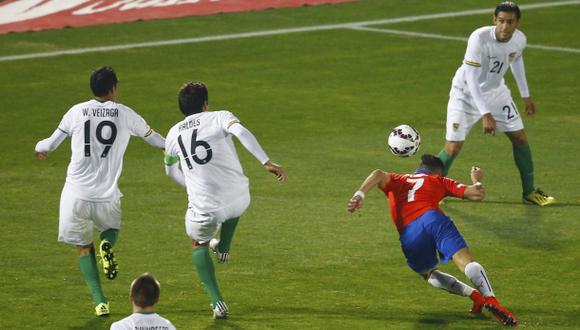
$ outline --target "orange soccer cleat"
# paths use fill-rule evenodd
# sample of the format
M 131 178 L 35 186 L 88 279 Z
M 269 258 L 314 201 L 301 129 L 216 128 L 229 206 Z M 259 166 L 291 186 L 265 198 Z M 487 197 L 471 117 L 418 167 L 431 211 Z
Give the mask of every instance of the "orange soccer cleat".
M 485 298 L 485 302 L 484 305 L 488 311 L 490 311 L 503 325 L 510 326 L 516 326 L 518 322 L 514 315 L 509 311 L 500 305 L 499 301 L 495 297 L 491 296 Z
M 485 303 L 485 299 L 481 293 L 477 290 L 474 290 L 470 296 L 469 296 L 472 301 L 473 301 L 473 305 L 470 311 L 471 314 L 474 315 L 481 313 Z

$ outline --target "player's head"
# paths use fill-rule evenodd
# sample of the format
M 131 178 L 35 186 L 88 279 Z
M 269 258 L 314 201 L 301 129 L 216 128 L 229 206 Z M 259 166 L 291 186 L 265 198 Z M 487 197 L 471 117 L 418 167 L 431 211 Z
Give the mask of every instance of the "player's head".
M 421 162 L 419 166 L 418 170 L 424 170 L 429 171 L 434 174 L 439 174 L 440 176 L 443 172 L 444 167 L 443 163 L 440 158 L 434 155 L 428 154 L 424 154 L 421 158 Z
M 135 279 L 131 285 L 130 296 L 132 301 L 135 305 L 143 308 L 153 306 L 158 302 L 160 294 L 160 284 L 153 276 L 148 273 L 144 273 Z
M 181 111 L 185 116 L 189 116 L 206 110 L 208 105 L 208 92 L 207 87 L 204 83 L 200 82 L 188 82 L 181 87 L 178 94 L 178 99 L 179 107 Z
M 506 1 L 501 3 L 495 8 L 493 20 L 494 24 L 496 28 L 495 34 L 498 41 L 505 42 L 510 40 L 518 25 L 521 14 L 520 10 L 517 4 L 510 1 Z
M 90 78 L 90 86 L 93 93 L 96 97 L 104 97 L 108 95 L 117 85 L 118 81 L 117 77 L 113 68 L 108 66 L 102 66 L 93 71 Z

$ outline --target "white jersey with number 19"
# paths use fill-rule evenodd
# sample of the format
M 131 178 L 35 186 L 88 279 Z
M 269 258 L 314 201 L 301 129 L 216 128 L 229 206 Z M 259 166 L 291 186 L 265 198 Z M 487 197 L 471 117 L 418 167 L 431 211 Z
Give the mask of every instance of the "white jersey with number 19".
M 63 117 L 57 128 L 72 137 L 71 148 L 71 159 L 68 168 L 65 188 L 69 188 L 80 199 L 97 202 L 118 200 L 122 195 L 117 184 L 122 171 L 123 159 L 130 137 L 135 136 L 145 137 L 153 132 L 145 120 L 133 110 L 121 104 L 110 101 L 102 102 L 91 100 L 73 106 Z
M 228 131 L 229 127 L 239 121 L 230 111 L 212 111 L 194 114 L 189 116 L 172 127 L 166 137 L 166 155 L 173 157 L 179 157 L 181 168 L 184 173 L 189 201 L 189 207 L 198 213 L 215 212 L 234 204 L 244 198 L 249 198 L 249 180 L 244 174 L 231 135 Z

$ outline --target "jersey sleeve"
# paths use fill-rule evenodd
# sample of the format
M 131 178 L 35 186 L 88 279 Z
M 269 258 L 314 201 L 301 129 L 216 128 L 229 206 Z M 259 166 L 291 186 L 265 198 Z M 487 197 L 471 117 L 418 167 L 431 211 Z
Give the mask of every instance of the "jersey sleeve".
M 165 142 L 165 146 L 166 164 L 171 165 L 169 161 L 167 160 L 172 160 L 174 163 L 176 158 L 178 158 L 178 152 L 176 140 L 177 138 L 177 134 L 175 129 L 171 129 L 167 134 Z
M 58 126 L 58 129 L 64 133 L 70 136 L 72 135 L 72 133 L 74 125 L 74 112 L 72 107 L 63 117 L 60 122 Z
M 480 37 L 478 31 L 474 31 L 469 37 L 466 51 L 464 58 L 464 64 L 476 67 L 481 67 L 482 57 L 482 46 Z
M 389 192 L 396 191 L 400 185 L 400 180 L 402 176 L 400 174 L 392 173 L 388 173 L 389 178 L 389 182 L 386 187 L 384 187 L 383 191 L 386 195 Z
M 230 126 L 236 123 L 240 123 L 239 119 L 232 113 L 229 111 L 222 111 L 220 118 L 220 125 L 224 131 L 228 132 Z
M 147 123 L 143 117 L 142 117 L 133 110 L 131 108 L 125 107 L 127 114 L 127 124 L 129 129 L 132 136 L 145 137 L 149 136 L 153 131 Z
M 465 190 L 467 186 L 459 182 L 445 177 L 441 177 L 444 188 L 445 186 L 446 194 L 447 196 L 451 196 L 463 199 Z

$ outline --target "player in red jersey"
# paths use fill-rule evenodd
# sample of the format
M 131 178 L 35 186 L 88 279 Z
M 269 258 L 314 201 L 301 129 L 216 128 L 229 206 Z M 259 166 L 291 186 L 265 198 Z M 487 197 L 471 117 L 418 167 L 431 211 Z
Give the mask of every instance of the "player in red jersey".
M 473 259 L 465 241 L 449 217 L 445 215 L 439 207 L 439 201 L 448 196 L 477 201 L 484 200 L 485 190 L 481 182 L 483 174 L 479 168 L 473 167 L 471 171 L 472 185 L 466 185 L 442 176 L 443 164 L 439 158 L 433 155 L 422 155 L 420 167 L 415 173 L 402 175 L 375 170 L 369 175 L 348 203 L 348 212 L 355 212 L 362 207 L 365 194 L 375 186 L 387 195 L 390 205 L 391 215 L 400 235 L 401 246 L 410 268 L 419 274 L 431 285 L 457 295 L 470 297 L 473 302 L 471 314 L 479 314 L 485 306 L 503 325 L 517 326 L 517 320 L 513 314 L 499 304 L 491 287 L 490 282 L 483 267 Z M 466 275 L 477 289 L 471 287 L 449 274 L 441 272 L 436 268 L 439 261 L 443 264 L 451 260 Z

